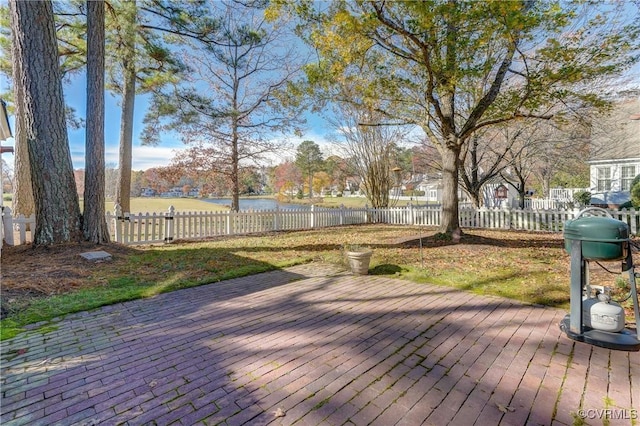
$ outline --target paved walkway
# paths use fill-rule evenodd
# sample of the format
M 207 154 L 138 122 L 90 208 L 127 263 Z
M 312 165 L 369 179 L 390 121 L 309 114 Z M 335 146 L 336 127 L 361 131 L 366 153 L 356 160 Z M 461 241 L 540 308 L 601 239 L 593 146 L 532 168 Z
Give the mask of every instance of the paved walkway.
M 602 349 L 568 339 L 557 328 L 564 313 L 559 310 L 523 305 L 505 299 L 475 296 L 450 289 L 373 276 L 353 277 L 326 265 L 312 264 L 190 289 L 68 316 L 44 334 L 34 330 L 2 344 L 2 399 L 0 423 L 4 425 L 191 424 L 264 425 L 472 425 L 571 425 L 585 417 L 586 424 L 638 424 L 640 401 L 640 354 Z

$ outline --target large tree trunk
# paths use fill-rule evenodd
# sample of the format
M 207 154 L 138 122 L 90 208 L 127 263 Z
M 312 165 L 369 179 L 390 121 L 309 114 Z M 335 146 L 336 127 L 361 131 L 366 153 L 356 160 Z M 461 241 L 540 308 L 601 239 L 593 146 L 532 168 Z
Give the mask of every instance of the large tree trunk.
M 123 73 L 124 77 L 122 99 L 122 110 L 120 132 L 119 163 L 119 172 L 117 189 L 116 194 L 116 201 L 121 207 L 123 212 L 130 212 L 131 173 L 132 167 L 132 150 L 133 128 L 136 84 L 135 49 L 135 39 L 136 11 L 135 2 L 132 2 L 132 9 L 127 13 L 131 13 L 131 21 L 125 30 L 124 38 L 123 67 Z
M 83 233 L 86 240 L 99 244 L 110 242 L 109 232 L 105 219 L 105 171 L 104 148 L 104 84 L 105 50 L 105 7 L 104 0 L 89 0 L 87 4 L 87 95 L 86 154 L 84 197 Z
M 443 190 L 442 213 L 440 232 L 450 234 L 457 238 L 461 233 L 459 222 L 459 209 L 458 184 L 460 160 L 460 151 L 459 147 L 452 147 L 448 146 L 441 149 L 443 173 Z
M 14 190 L 12 202 L 12 210 L 14 215 L 23 214 L 26 218 L 35 213 L 35 209 L 27 142 L 25 132 L 24 109 L 24 87 L 19 84 L 14 84 L 15 128 L 14 140 L 15 144 L 14 161 Z M 13 82 L 20 81 L 22 70 L 19 61 L 13 61 Z M 17 57 L 16 45 L 14 42 L 12 57 Z M 14 32 L 14 26 L 12 26 L 12 36 L 15 41 L 17 36 Z
M 525 183 L 526 185 L 525 179 L 521 178 L 520 176 L 518 188 L 516 188 L 518 192 L 519 196 L 519 208 L 524 210 L 525 206 L 526 189 Z
M 61 73 L 59 68 L 56 36 L 52 6 L 50 1 L 27 2 L 11 0 L 9 4 L 16 54 L 13 60 L 18 63 L 20 76 L 14 83 L 24 88 L 24 106 L 25 132 L 28 149 L 35 205 L 36 227 L 33 237 L 34 245 L 45 245 L 81 240 L 81 218 L 67 135 L 61 79 Z
M 481 207 L 481 198 L 480 190 L 474 188 L 474 190 L 470 192 L 467 188 L 467 193 L 468 193 L 471 199 L 474 208 L 476 208 L 476 209 Z
M 478 149 L 479 139 L 477 135 L 473 135 L 475 136 L 467 143 L 471 145 L 468 149 L 467 152 L 470 162 L 470 170 L 468 174 L 464 169 L 465 163 L 464 159 L 460 160 L 463 176 L 462 174 L 462 179 L 464 186 L 464 188 L 471 198 L 474 208 L 480 208 L 481 204 L 481 198 L 482 186 L 479 181 L 480 178 L 479 173 Z

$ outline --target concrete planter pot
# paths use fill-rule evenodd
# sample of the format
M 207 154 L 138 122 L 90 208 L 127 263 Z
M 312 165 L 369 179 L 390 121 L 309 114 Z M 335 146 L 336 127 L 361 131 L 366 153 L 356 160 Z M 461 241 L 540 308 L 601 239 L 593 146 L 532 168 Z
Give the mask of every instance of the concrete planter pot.
M 371 250 L 362 250 L 358 251 L 346 251 L 346 256 L 351 270 L 354 275 L 367 275 L 369 267 L 371 257 L 373 253 Z

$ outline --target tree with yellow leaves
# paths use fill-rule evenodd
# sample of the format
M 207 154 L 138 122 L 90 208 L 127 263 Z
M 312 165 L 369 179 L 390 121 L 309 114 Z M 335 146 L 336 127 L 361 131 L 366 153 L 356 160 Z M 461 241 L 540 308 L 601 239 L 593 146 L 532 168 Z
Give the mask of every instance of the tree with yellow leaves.
M 513 1 L 470 1 L 448 0 L 402 1 L 337 1 L 330 3 L 297 0 L 273 2 L 272 15 L 294 13 L 301 18 L 300 35 L 318 51 L 317 61 L 307 65 L 308 92 L 327 102 L 347 103 L 374 108 L 386 117 L 383 123 L 360 123 L 374 125 L 413 125 L 419 127 L 440 153 L 444 188 L 441 232 L 459 235 L 458 204 L 459 173 L 463 149 L 475 132 L 486 127 L 516 120 L 550 118 L 565 108 L 605 107 L 607 103 L 596 83 L 603 78 L 618 75 L 638 61 L 638 40 L 639 30 L 638 7 L 632 3 L 605 3 Z

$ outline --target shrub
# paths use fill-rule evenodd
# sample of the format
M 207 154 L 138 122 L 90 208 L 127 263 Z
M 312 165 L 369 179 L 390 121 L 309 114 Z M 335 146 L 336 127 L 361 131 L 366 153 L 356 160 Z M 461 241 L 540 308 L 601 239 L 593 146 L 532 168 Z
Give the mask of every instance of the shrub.
M 591 193 L 588 191 L 579 191 L 573 194 L 573 201 L 580 205 L 583 206 L 589 205 L 591 202 Z
M 634 207 L 640 207 L 640 181 L 638 178 L 640 175 L 634 179 L 635 184 L 631 187 L 630 193 L 631 197 L 631 203 L 632 203 Z M 635 181 L 637 180 L 638 182 Z
M 3 194 L 3 200 L 6 201 L 12 201 L 12 194 Z
M 634 208 L 632 201 L 628 201 L 620 205 L 618 209 L 620 210 L 625 209 L 629 209 Z
M 285 203 L 290 203 L 291 201 L 291 197 L 287 195 L 282 193 L 278 193 L 275 197 L 278 202 Z

